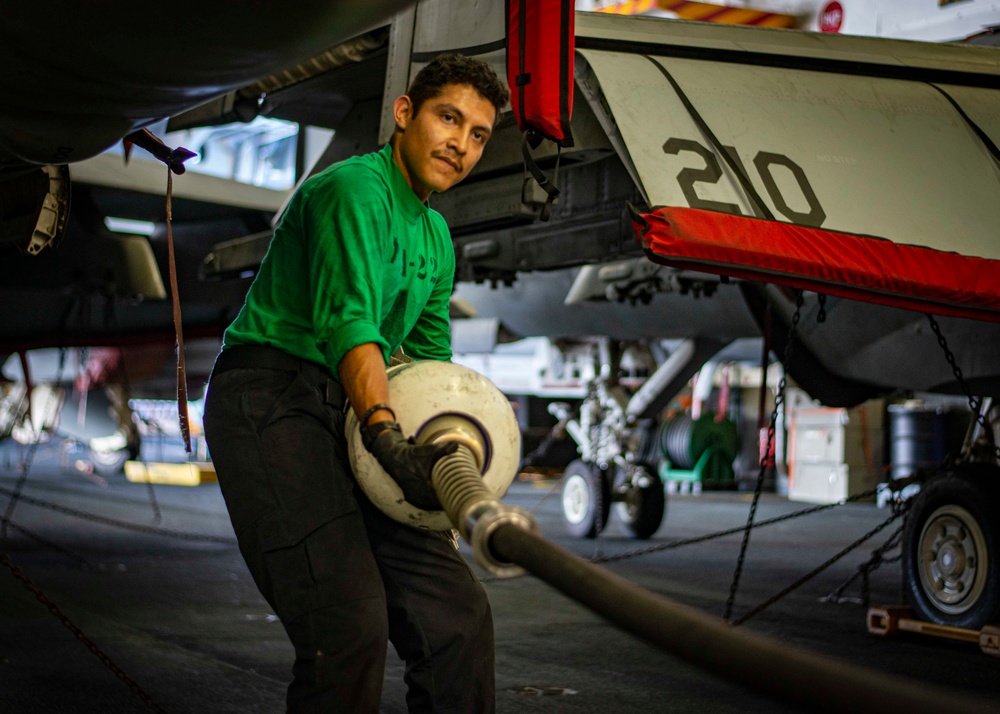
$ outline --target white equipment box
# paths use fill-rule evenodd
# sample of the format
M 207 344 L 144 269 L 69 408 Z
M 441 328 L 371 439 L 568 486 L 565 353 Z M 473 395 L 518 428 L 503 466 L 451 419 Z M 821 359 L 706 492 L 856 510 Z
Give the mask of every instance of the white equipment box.
M 789 427 L 789 499 L 814 503 L 834 503 L 854 495 L 874 488 L 882 478 L 881 472 L 884 435 L 884 401 L 874 400 L 851 409 L 818 407 L 800 407 L 791 412 Z

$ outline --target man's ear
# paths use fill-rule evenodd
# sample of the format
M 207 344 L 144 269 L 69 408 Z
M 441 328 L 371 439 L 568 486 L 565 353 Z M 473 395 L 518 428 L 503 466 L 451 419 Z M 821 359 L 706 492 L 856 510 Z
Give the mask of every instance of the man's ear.
M 408 95 L 402 95 L 394 101 L 393 111 L 394 119 L 398 129 L 405 131 L 412 116 L 412 101 Z

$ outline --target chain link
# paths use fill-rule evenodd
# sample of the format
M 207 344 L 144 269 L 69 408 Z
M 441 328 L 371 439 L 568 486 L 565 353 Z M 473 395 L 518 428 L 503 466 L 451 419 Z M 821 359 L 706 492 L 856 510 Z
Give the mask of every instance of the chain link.
M 996 443 L 991 426 L 987 423 L 985 415 L 981 413 L 982 399 L 974 397 L 964 377 L 963 373 L 947 343 L 938 323 L 932 314 L 926 313 L 932 330 L 959 385 L 967 399 L 972 412 L 980 426 L 987 434 L 993 446 L 995 459 L 1000 462 L 1000 447 Z
M 899 545 L 904 532 L 905 522 L 904 517 L 904 524 L 898 527 L 882 546 L 873 551 L 870 560 L 858 567 L 857 571 L 841 585 L 828 595 L 821 599 L 821 602 L 830 602 L 834 603 L 855 602 L 865 607 L 870 606 L 870 573 L 877 569 L 882 565 L 899 561 L 902 557 L 902 552 L 891 558 L 886 558 L 884 553 Z M 859 598 L 848 598 L 843 596 L 843 593 L 858 577 L 862 578 L 861 594 Z
M 728 621 L 731 615 L 737 593 L 754 518 L 762 489 L 767 463 L 775 436 L 778 416 L 785 399 L 786 379 L 786 369 L 783 369 L 767 431 L 766 445 L 760 463 L 760 467 L 746 526 L 725 609 L 723 619 Z M 787 366 L 800 319 L 804 302 L 804 293 L 799 291 L 796 299 L 795 310 L 790 325 L 782 361 L 783 368 Z M 762 377 L 762 389 L 766 387 L 766 373 Z
M 559 422 L 552 426 L 534 449 L 530 452 L 522 457 L 521 462 L 521 468 L 532 467 L 534 459 L 542 455 L 549 446 L 564 437 L 565 431 L 560 426 L 563 422 Z
M 157 499 L 152 481 L 147 479 L 146 482 L 148 495 L 153 513 L 153 523 L 157 525 L 161 523 L 162 519 L 161 511 Z
M 827 560 L 822 564 L 740 617 L 732 621 L 732 626 L 738 626 L 795 590 L 845 556 L 865 542 L 876 535 L 904 514 L 905 508 L 894 508 L 890 517 Z
M 623 561 L 685 546 L 701 543 L 744 532 L 745 525 L 686 539 L 682 539 L 612 555 L 595 555 L 586 560 L 596 564 Z M 867 500 L 877 494 L 878 489 L 871 489 L 854 495 L 835 503 L 812 506 L 787 514 L 760 521 L 754 524 L 755 529 L 784 522 L 815 513 L 839 507 L 851 502 Z M 538 500 L 529 511 L 534 512 L 544 500 L 557 490 L 558 483 Z M 479 579 L 483 584 L 501 579 L 491 576 Z
M 7 567 L 26 589 L 33 593 L 38 600 L 68 629 L 121 681 L 143 700 L 147 707 L 159 714 L 167 714 L 165 710 L 161 707 L 103 651 L 66 615 L 61 610 L 25 573 L 13 563 L 5 553 L 0 553 L 0 563 Z
M 678 540 L 634 550 L 619 554 L 590 558 L 591 562 L 598 563 L 620 561 L 651 554 L 688 545 L 696 544 L 744 532 L 747 526 L 743 525 L 691 538 Z M 808 507 L 795 512 L 763 520 L 753 524 L 753 529 L 776 524 L 819 512 L 839 507 L 850 502 L 864 500 L 876 495 L 878 489 L 872 489 L 854 495 L 839 502 Z
M 557 492 L 561 490 L 561 479 L 556 481 L 528 510 L 531 513 L 535 513 L 541 505 Z
M 190 541 L 209 542 L 233 545 L 237 543 L 236 539 L 223 536 L 218 536 L 188 533 L 181 531 L 131 523 L 89 513 L 21 494 L 20 500 L 33 505 L 78 518 L 105 525 L 147 534 L 165 536 Z M 0 486 L 0 494 L 12 496 L 14 492 Z
M 6 538 L 8 525 L 20 498 L 21 492 L 31 469 L 36 452 L 42 440 L 42 435 L 45 428 L 45 418 L 52 407 L 62 380 L 65 366 L 66 348 L 61 348 L 59 352 L 58 369 L 54 385 L 49 394 L 41 415 L 41 427 L 29 447 L 21 463 L 21 472 L 12 495 L 6 507 L 5 513 L 0 520 L 0 538 Z M 26 416 L 30 425 L 32 421 L 29 376 L 26 360 L 24 364 L 27 404 Z
M 8 525 L 11 523 L 11 519 L 18 503 L 21 498 L 21 492 L 25 484 L 32 465 L 33 459 L 39 445 L 41 436 L 41 431 L 34 441 L 30 444 L 26 454 L 23 459 L 21 465 L 21 472 L 13 490 L 10 494 L 10 498 L 7 504 L 5 512 L 0 519 L 0 538 L 6 538 Z
M 4 521 L 4 525 L 20 533 L 26 537 L 52 550 L 60 553 L 75 561 L 85 569 L 90 569 L 94 566 L 82 556 L 40 536 L 25 528 L 11 521 Z

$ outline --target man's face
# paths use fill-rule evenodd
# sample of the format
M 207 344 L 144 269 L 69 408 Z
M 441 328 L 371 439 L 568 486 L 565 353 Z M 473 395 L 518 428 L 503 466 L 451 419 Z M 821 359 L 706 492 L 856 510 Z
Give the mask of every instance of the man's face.
M 414 116 L 410 98 L 404 95 L 395 101 L 394 114 L 397 125 L 402 131 L 397 134 L 393 149 L 394 159 L 413 190 L 420 200 L 426 201 L 431 192 L 442 192 L 464 179 L 479 160 L 491 133 L 496 114 L 494 105 L 478 93 L 472 86 L 463 84 L 449 84 L 444 86 L 440 94 L 424 102 Z

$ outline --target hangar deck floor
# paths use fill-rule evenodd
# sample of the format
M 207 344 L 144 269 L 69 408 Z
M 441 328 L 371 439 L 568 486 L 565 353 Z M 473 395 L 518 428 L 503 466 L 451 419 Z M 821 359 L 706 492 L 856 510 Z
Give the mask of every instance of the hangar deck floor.
M 292 653 L 282 630 L 255 589 L 235 545 L 188 541 L 116 529 L 20 502 L 11 522 L 73 553 L 60 553 L 11 528 L 0 547 L 167 712 L 255 713 L 281 711 Z M 684 712 L 688 714 L 791 711 L 787 707 L 701 671 L 618 630 L 532 577 L 485 583 L 494 608 L 497 637 L 498 712 Z M 1000 701 L 999 661 L 968 645 L 910 636 L 891 640 L 870 637 L 864 630 L 865 610 L 857 604 L 827 604 L 817 601 L 845 581 L 890 529 L 743 626 L 777 639 L 883 672 L 908 675 L 993 702 Z M 143 702 L 81 645 L 4 567 L 0 570 L 0 714 L 148 711 Z M 757 530 L 752 537 L 736 610 L 737 616 L 813 568 L 889 516 L 872 504 L 851 505 Z M 555 481 L 537 483 L 516 482 L 505 500 L 534 511 L 544 534 L 582 556 L 609 555 L 744 524 L 750 495 L 731 493 L 671 496 L 664 525 L 649 543 L 626 539 L 615 521 L 596 542 L 564 537 Z M 723 613 L 740 540 L 740 535 L 607 564 L 608 569 L 647 588 L 716 615 Z M 106 489 L 40 461 L 27 480 L 24 494 L 112 518 L 151 525 L 152 513 L 146 487 L 115 478 Z M 192 488 L 156 486 L 162 528 L 233 537 L 217 484 Z M 900 603 L 899 563 L 890 563 L 872 573 L 872 604 Z M 387 714 L 405 712 L 402 666 L 390 648 L 382 710 Z M 769 494 L 757 512 L 761 519 L 797 510 L 803 506 Z M 17 471 L 0 471 L 0 487 L 14 489 Z M 528 697 L 531 688 L 548 694 Z

